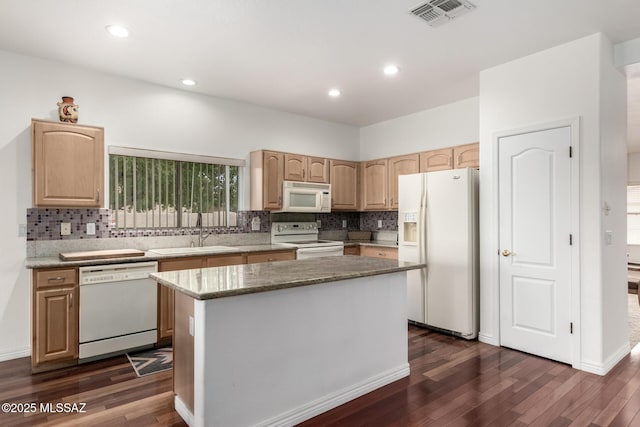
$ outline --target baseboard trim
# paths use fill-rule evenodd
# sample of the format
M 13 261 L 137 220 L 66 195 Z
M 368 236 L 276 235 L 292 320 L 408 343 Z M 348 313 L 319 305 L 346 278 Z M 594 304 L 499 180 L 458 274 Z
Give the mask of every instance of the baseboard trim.
M 181 417 L 189 427 L 194 427 L 194 417 L 193 415 L 186 405 L 180 398 L 177 394 L 174 398 L 174 406 L 175 410 Z
M 25 347 L 11 351 L 3 353 L 0 353 L 0 361 L 6 361 L 24 357 L 30 357 L 31 355 L 31 348 L 29 347 Z
M 495 337 L 491 335 L 480 333 L 479 332 L 478 336 L 478 340 L 481 342 L 492 345 L 496 346 L 500 346 L 499 340 Z
M 582 361 L 581 366 L 581 370 L 599 375 L 604 376 L 628 354 L 630 353 L 630 346 L 628 342 L 626 342 L 615 352 L 610 356 L 602 363 L 596 363 L 588 361 Z
M 372 391 L 405 377 L 409 376 L 409 364 L 407 363 L 398 367 L 360 382 L 351 386 L 327 395 L 323 397 L 271 418 L 258 423 L 257 426 L 271 427 L 280 426 L 288 426 L 295 425 L 361 396 Z

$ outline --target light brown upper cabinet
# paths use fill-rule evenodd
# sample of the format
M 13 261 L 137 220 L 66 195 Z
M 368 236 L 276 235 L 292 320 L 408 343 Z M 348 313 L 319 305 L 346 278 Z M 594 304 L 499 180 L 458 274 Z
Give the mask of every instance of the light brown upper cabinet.
M 33 183 L 33 205 L 37 207 L 101 207 L 104 196 L 104 129 L 99 127 L 44 121 L 33 119 L 32 124 L 32 161 Z
M 405 175 L 419 172 L 419 154 L 411 154 L 409 155 L 393 157 L 388 160 L 388 166 L 389 170 L 388 177 L 388 196 L 389 201 L 388 208 L 393 209 L 398 209 L 398 175 Z
M 469 168 L 479 168 L 479 143 L 472 143 L 453 147 L 454 163 L 454 169 L 471 167 Z
M 382 210 L 387 209 L 388 183 L 388 174 L 387 176 L 388 163 L 388 159 L 381 159 L 363 162 L 362 169 L 363 196 L 362 205 L 362 210 Z
M 324 158 L 314 157 L 288 153 L 284 153 L 284 180 L 291 181 L 298 181 L 322 183 L 329 183 L 329 160 Z
M 251 177 L 250 194 L 250 204 L 251 210 L 269 210 L 280 209 L 282 205 L 282 185 L 284 177 L 284 154 L 279 152 L 260 150 L 250 153 L 250 173 Z
M 306 156 L 294 154 L 284 153 L 284 179 L 291 181 L 305 181 L 306 177 L 306 171 L 307 167 Z
M 330 162 L 328 159 L 316 157 L 307 157 L 307 176 L 306 181 L 310 182 L 321 183 L 330 183 L 329 170 Z
M 355 162 L 338 160 L 330 160 L 331 168 L 332 204 L 332 210 L 356 210 L 358 207 L 358 175 L 359 163 Z
M 446 148 L 420 153 L 420 172 L 428 172 L 452 169 L 453 167 L 453 147 Z

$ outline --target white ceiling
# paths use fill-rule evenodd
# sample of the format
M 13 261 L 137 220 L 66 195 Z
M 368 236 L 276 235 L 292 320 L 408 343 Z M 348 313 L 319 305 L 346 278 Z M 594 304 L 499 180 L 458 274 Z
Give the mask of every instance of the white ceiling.
M 601 31 L 616 43 L 640 37 L 640 0 L 471 0 L 478 9 L 435 29 L 408 13 L 423 0 L 111 0 L 30 0 L 18 1 L 0 0 L 0 49 L 56 60 L 163 85 L 256 104 L 357 126 L 363 126 L 478 95 L 478 73 L 482 70 L 569 41 Z M 122 24 L 132 33 L 128 39 L 114 39 L 103 30 L 108 24 Z M 402 71 L 392 79 L 383 75 L 381 67 L 391 62 L 398 63 Z M 326 96 L 328 88 L 340 87 L 343 94 L 338 100 Z M 184 77 L 195 79 L 199 85 L 186 89 L 179 82 Z

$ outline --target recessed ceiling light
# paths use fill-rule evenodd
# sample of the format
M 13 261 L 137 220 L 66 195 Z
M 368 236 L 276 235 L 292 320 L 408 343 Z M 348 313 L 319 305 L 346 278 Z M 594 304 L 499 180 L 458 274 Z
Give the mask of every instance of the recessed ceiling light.
M 340 96 L 341 95 L 341 91 L 339 89 L 335 88 L 334 88 L 330 90 L 329 89 L 328 95 L 335 98 Z
M 120 26 L 114 25 L 110 25 L 106 27 L 106 29 L 110 34 L 116 37 L 123 38 L 125 38 L 129 36 L 129 31 L 125 28 Z
M 390 65 L 385 66 L 383 70 L 384 74 L 389 76 L 397 74 L 399 71 L 399 67 L 393 64 L 388 64 Z
M 190 79 L 184 79 L 181 81 L 183 85 L 189 86 L 193 86 L 197 84 L 196 83 L 194 80 Z

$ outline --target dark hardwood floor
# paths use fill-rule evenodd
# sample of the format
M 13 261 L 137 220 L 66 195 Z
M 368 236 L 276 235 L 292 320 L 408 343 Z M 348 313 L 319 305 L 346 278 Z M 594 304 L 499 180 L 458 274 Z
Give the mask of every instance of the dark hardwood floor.
M 459 339 L 411 326 L 409 330 L 409 356 L 412 375 L 305 422 L 303 426 L 593 426 L 640 426 L 640 345 L 605 377 L 589 374 L 558 363 L 507 349 Z M 86 403 L 86 414 L 48 413 L 38 412 L 25 414 L 0 413 L 0 426 L 28 425 L 135 426 L 181 426 L 185 425 L 173 409 L 172 380 L 170 371 L 137 378 L 126 357 L 122 356 L 73 368 L 47 373 L 31 375 L 29 358 L 0 362 L 0 403 Z
M 30 358 L 23 358 L 0 363 L 0 403 L 30 404 L 35 403 L 38 410 L 34 413 L 12 413 L 0 412 L 0 426 L 64 425 L 79 426 L 187 426 L 173 409 L 172 375 L 170 370 L 138 378 L 125 355 L 56 371 L 30 375 Z M 40 403 L 86 404 L 85 413 L 65 413 L 65 407 L 61 408 L 63 412 L 40 411 Z

